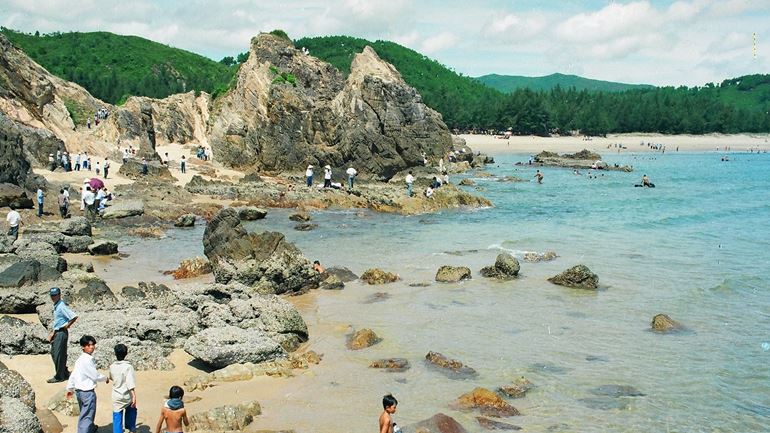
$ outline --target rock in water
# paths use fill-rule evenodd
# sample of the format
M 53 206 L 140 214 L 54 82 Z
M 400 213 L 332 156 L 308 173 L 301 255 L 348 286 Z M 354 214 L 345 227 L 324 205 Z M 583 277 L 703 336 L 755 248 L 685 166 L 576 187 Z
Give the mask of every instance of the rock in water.
M 498 392 L 503 395 L 512 398 L 521 398 L 525 396 L 527 392 L 531 389 L 533 385 L 529 380 L 524 377 L 520 377 L 515 380 L 513 384 L 503 386 L 498 388 Z
M 118 253 L 118 246 L 115 242 L 109 241 L 100 241 L 92 244 L 88 246 L 88 252 L 92 255 L 110 255 Z
M 194 257 L 196 258 L 182 260 L 179 267 L 175 270 L 171 271 L 170 274 L 173 275 L 174 279 L 182 279 L 191 278 L 210 273 L 212 272 L 211 264 L 205 258 L 199 257 Z
M 682 331 L 686 328 L 680 323 L 672 319 L 666 314 L 658 314 L 653 317 L 651 324 L 651 327 L 653 331 L 660 333 L 668 333 Z
M 426 354 L 425 359 L 428 364 L 438 368 L 441 372 L 454 379 L 460 379 L 472 377 L 476 377 L 478 373 L 472 368 L 467 366 L 458 360 L 448 358 L 440 353 L 431 351 Z
M 125 200 L 109 205 L 102 214 L 102 219 L 117 219 L 142 215 L 144 214 L 144 202 L 141 200 Z
M 295 213 L 289 216 L 289 219 L 293 221 L 300 222 L 306 222 L 311 220 L 312 219 L 310 215 L 309 214 L 304 212 L 299 212 L 301 213 Z
M 321 276 L 323 279 L 319 285 L 319 289 L 328 290 L 340 290 L 344 289 L 345 285 L 337 276 L 333 275 L 327 275 L 325 274 Z
M 449 266 L 445 265 L 440 267 L 436 273 L 435 280 L 439 282 L 457 282 L 462 280 L 471 279 L 471 272 L 469 268 L 465 267 L 457 267 Z
M 399 276 L 395 274 L 381 270 L 377 268 L 367 269 L 359 278 L 368 284 L 373 285 L 391 283 L 399 280 Z
M 455 401 L 454 406 L 462 410 L 477 409 L 483 414 L 487 416 L 501 417 L 516 416 L 520 415 L 519 411 L 504 400 L 498 395 L 492 391 L 485 388 L 477 387 L 472 391 L 462 395 Z
M 239 218 L 242 220 L 250 221 L 264 219 L 267 214 L 266 210 L 251 206 L 243 207 L 238 209 Z
M 502 253 L 497 256 L 495 264 L 492 266 L 484 267 L 480 272 L 484 277 L 491 278 L 496 278 L 505 280 L 508 279 L 512 279 L 518 276 L 520 269 L 520 265 L 517 259 L 508 253 Z
M 382 369 L 388 372 L 402 372 L 407 370 L 410 368 L 410 364 L 408 360 L 404 358 L 389 358 L 387 359 L 383 359 L 372 361 L 369 366 L 369 368 Z
M 175 227 L 192 227 L 195 225 L 196 217 L 194 214 L 184 214 L 177 218 L 177 219 L 174 224 Z
M 454 419 L 451 417 L 442 413 L 439 413 L 430 418 L 411 425 L 406 426 L 402 429 L 404 433 L 469 433 L 466 429 Z
M 591 393 L 597 395 L 601 396 L 614 397 L 638 397 L 646 395 L 638 391 L 635 387 L 628 385 L 619 385 L 611 384 L 609 385 L 602 385 L 591 390 Z
M 214 368 L 222 368 L 231 364 L 248 362 L 257 363 L 287 357 L 286 353 L 280 344 L 263 331 L 257 330 L 248 330 L 232 326 L 217 328 L 208 328 L 190 337 L 184 346 L 186 352 Z
M 249 233 L 242 226 L 236 209 L 226 208 L 219 212 L 206 228 L 203 238 L 204 252 L 210 262 L 217 282 L 226 284 L 234 281 L 250 286 L 256 286 L 260 291 L 277 294 L 290 293 L 303 293 L 318 286 L 321 277 L 312 269 L 312 263 L 292 244 L 286 241 L 283 234 L 277 232 Z
M 331 276 L 335 276 L 344 283 L 354 281 L 360 278 L 354 273 L 345 267 L 330 267 L 326 269 L 325 274 Z
M 486 429 L 491 430 L 521 430 L 521 427 L 506 423 L 489 419 L 485 417 L 476 417 L 477 422 L 478 420 L 479 425 Z
M 366 348 L 374 345 L 378 343 L 382 340 L 376 333 L 370 329 L 362 329 L 357 331 L 349 336 L 346 345 L 348 349 L 354 350 L 358 350 Z
M 547 280 L 555 284 L 573 288 L 596 290 L 598 287 L 599 279 L 597 275 L 591 272 L 589 268 L 581 264 L 566 270 L 560 274 L 550 278 Z
M 254 417 L 261 414 L 261 407 L 257 401 L 235 405 L 228 405 L 215 408 L 205 412 L 193 414 L 190 418 L 190 430 L 219 431 L 241 431 L 254 421 Z

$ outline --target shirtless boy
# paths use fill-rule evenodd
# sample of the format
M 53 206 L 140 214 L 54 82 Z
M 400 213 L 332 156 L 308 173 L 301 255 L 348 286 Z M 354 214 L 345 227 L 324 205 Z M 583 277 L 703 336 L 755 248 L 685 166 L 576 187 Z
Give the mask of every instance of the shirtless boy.
M 169 393 L 169 399 L 161 410 L 160 417 L 156 429 L 156 433 L 161 433 L 161 429 L 165 420 L 167 433 L 183 433 L 183 424 L 189 427 L 189 421 L 182 400 L 184 393 L 183 389 L 178 386 L 171 386 Z
M 383 396 L 383 411 L 379 418 L 379 433 L 400 433 L 401 430 L 392 419 L 392 415 L 396 412 L 398 401 L 390 394 Z

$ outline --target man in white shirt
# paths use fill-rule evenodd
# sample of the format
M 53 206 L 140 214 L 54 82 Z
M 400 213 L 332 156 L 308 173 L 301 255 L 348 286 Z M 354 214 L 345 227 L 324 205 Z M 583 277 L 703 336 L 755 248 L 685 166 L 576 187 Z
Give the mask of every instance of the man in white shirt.
M 313 165 L 308 165 L 305 175 L 306 175 L 306 183 L 308 187 L 312 187 L 314 171 L 313 170 Z
M 13 237 L 13 242 L 18 238 L 18 234 L 19 226 L 21 223 L 21 217 L 18 211 L 11 207 L 11 211 L 7 215 L 6 220 L 9 226 L 8 235 Z
M 413 196 L 413 190 L 414 176 L 413 176 L 411 171 L 409 171 L 405 179 L 407 186 L 408 194 L 409 198 Z
M 349 190 L 353 189 L 354 180 L 357 174 L 357 170 L 351 166 L 346 171 L 347 176 L 348 174 L 348 182 Z
M 97 402 L 95 388 L 98 382 L 102 382 L 109 383 L 109 379 L 97 371 L 95 362 L 92 355 L 95 350 L 96 341 L 93 336 L 85 335 L 80 338 L 80 344 L 83 352 L 77 360 L 67 383 L 66 390 L 66 397 L 70 399 L 75 392 L 80 411 L 78 422 L 77 433 L 91 433 L 96 430 L 94 423 Z
M 83 196 L 83 203 L 85 207 L 86 214 L 86 218 L 90 221 L 94 221 L 96 214 L 96 196 L 93 192 L 90 186 L 85 186 L 85 192 Z
M 332 170 L 329 164 L 324 167 L 324 188 L 330 188 L 332 187 L 331 183 L 332 177 Z

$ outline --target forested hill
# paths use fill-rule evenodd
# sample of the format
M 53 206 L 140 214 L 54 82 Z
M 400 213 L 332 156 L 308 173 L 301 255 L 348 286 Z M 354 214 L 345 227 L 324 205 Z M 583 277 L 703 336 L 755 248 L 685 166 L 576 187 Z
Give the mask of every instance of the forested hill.
M 533 77 L 506 75 L 491 74 L 478 77 L 476 79 L 486 85 L 502 92 L 508 93 L 520 88 L 526 88 L 537 91 L 549 91 L 557 86 L 565 89 L 574 87 L 577 90 L 582 90 L 608 92 L 617 92 L 636 89 L 648 89 L 654 86 L 643 84 L 629 84 L 591 79 L 573 75 L 555 73 L 550 75 L 539 77 Z
M 135 36 L 124 36 L 105 32 L 77 33 L 26 34 L 3 28 L 2 31 L 11 42 L 54 75 L 78 83 L 99 99 L 115 104 L 127 95 L 138 95 L 162 98 L 172 94 L 195 90 L 212 93 L 218 88 L 226 87 L 235 72 L 235 67 L 216 62 L 203 56 Z

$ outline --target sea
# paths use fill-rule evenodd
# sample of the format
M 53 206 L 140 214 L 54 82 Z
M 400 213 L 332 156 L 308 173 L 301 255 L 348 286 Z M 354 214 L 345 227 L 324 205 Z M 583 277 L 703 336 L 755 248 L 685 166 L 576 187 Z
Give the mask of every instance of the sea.
M 479 386 L 494 390 L 523 376 L 535 385 L 523 398 L 508 400 L 522 415 L 499 419 L 530 432 L 767 432 L 770 418 L 770 154 L 732 153 L 722 162 L 723 153 L 659 153 L 606 153 L 605 162 L 633 165 L 634 172 L 594 171 L 594 179 L 569 169 L 539 168 L 544 174 L 543 184 L 534 183 L 535 167 L 515 165 L 530 158 L 525 154 L 498 155 L 483 171 L 495 175 L 487 178 L 474 171 L 452 177 L 452 182 L 471 177 L 476 186 L 461 187 L 490 199 L 494 207 L 404 216 L 360 210 L 326 210 L 311 213 L 317 229 L 300 233 L 288 219 L 291 210 L 271 210 L 264 220 L 246 223 L 249 231 L 280 230 L 310 258 L 328 266 L 345 266 L 357 274 L 374 267 L 399 274 L 401 281 L 376 287 L 353 281 L 340 291 L 318 291 L 294 298 L 310 328 L 310 339 L 304 348 L 324 354 L 323 361 L 298 377 L 280 380 L 280 398 L 262 401 L 263 415 L 258 427 L 286 427 L 301 432 L 359 432 L 376 430 L 382 396 L 390 392 L 399 400 L 396 422 L 405 426 L 442 412 L 453 417 L 472 433 L 485 431 L 475 419 L 480 413 L 459 411 L 451 404 L 461 395 Z M 108 273 L 113 280 L 134 280 L 137 269 L 173 269 L 183 259 L 202 254 L 203 225 L 192 229 L 172 229 L 163 240 L 127 240 L 120 246 L 132 259 L 111 263 Z M 595 292 L 552 285 L 547 279 L 576 264 L 584 264 L 599 276 L 600 288 Z M 504 282 L 482 278 L 478 271 L 506 251 L 521 260 L 520 278 Z M 476 378 L 451 378 L 424 363 L 426 352 L 435 351 L 463 362 L 478 372 Z M 352 351 L 345 348 L 346 335 L 363 327 L 372 329 L 383 341 L 367 349 Z M 441 265 L 468 266 L 473 279 L 456 283 L 435 283 L 435 273 Z M 686 331 L 661 335 L 650 330 L 651 317 L 662 312 L 686 326 Z M 372 360 L 392 357 L 407 358 L 412 368 L 399 374 L 368 368 Z M 553 251 L 559 256 L 551 262 L 523 262 L 523 253 Z M 656 188 L 634 187 L 646 173 Z M 503 176 L 518 176 L 528 182 L 500 182 Z M 148 278 L 173 284 L 169 277 L 151 273 Z M 633 388 L 630 396 L 606 391 Z

